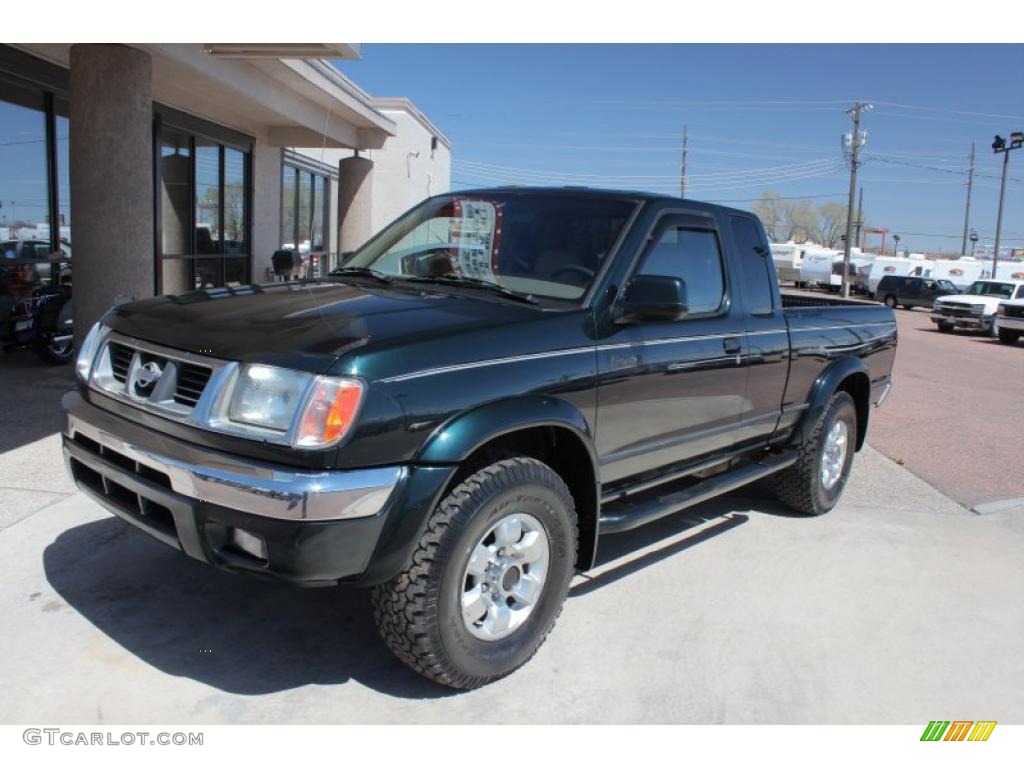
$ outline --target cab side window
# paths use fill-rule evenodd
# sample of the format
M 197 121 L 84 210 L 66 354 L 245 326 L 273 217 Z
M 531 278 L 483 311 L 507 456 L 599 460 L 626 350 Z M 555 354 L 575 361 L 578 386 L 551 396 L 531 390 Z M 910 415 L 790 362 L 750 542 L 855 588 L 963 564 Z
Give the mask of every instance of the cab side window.
M 773 311 L 773 297 L 772 286 L 776 279 L 768 245 L 763 239 L 759 229 L 751 219 L 739 216 L 731 216 L 731 224 L 740 259 L 745 300 L 752 315 L 771 315 Z
M 689 311 L 691 315 L 717 312 L 724 302 L 725 286 L 721 252 L 716 234 L 708 230 L 691 229 L 680 226 L 670 226 L 662 232 L 647 254 L 636 274 L 669 276 L 682 278 L 686 283 Z

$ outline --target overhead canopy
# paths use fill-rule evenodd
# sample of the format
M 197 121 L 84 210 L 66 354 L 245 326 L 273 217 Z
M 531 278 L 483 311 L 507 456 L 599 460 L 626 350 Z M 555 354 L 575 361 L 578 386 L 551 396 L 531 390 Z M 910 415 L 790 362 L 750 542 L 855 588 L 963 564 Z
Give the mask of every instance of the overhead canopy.
M 372 149 L 381 147 L 386 139 L 396 133 L 396 124 L 373 105 L 372 98 L 321 57 L 358 59 L 359 47 L 353 44 L 287 44 L 275 45 L 234 43 L 230 44 L 131 44 L 152 56 L 152 94 L 156 101 L 254 136 L 259 136 L 273 146 L 294 146 Z M 24 44 L 17 47 L 65 67 L 69 66 L 70 44 Z

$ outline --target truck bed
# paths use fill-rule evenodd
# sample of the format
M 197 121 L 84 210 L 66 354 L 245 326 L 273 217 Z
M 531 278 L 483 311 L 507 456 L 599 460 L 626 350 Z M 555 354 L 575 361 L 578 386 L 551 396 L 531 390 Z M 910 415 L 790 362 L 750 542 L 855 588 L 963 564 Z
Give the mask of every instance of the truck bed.
M 794 308 L 811 307 L 848 306 L 858 305 L 865 306 L 878 306 L 877 302 L 871 300 L 844 298 L 830 294 L 815 293 L 807 291 L 789 290 L 780 290 L 783 309 Z

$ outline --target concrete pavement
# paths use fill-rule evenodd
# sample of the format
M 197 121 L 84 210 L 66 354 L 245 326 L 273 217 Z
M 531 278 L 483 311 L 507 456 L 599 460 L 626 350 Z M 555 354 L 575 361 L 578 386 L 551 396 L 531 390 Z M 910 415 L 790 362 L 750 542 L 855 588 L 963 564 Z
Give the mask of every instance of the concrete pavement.
M 756 487 L 602 543 L 602 564 L 588 577 L 578 577 L 562 618 L 538 656 L 520 672 L 485 689 L 459 694 L 431 685 L 395 661 L 378 641 L 363 591 L 299 590 L 224 574 L 180 555 L 107 514 L 79 493 L 62 498 L 0 530 L 0 680 L 0 723 L 153 723 L 416 722 L 923 723 L 940 716 L 1024 722 L 1024 656 L 1020 652 L 1020 630 L 1024 623 L 1024 520 L 1013 514 L 974 515 L 870 448 L 858 455 L 850 486 L 837 510 L 821 518 L 792 517 Z

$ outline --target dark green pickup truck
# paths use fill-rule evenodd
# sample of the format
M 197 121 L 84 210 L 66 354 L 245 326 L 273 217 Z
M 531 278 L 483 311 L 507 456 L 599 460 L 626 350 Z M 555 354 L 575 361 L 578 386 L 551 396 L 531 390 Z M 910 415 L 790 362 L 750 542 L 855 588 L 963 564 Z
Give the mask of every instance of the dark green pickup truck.
M 574 573 L 592 567 L 601 536 L 631 529 L 771 474 L 781 499 L 803 514 L 821 514 L 836 505 L 865 436 L 871 407 L 887 396 L 897 340 L 893 312 L 877 304 L 780 293 L 760 221 L 747 212 L 662 196 L 587 190 L 518 189 L 472 190 L 430 198 L 382 231 L 325 280 L 197 291 L 116 306 L 88 333 L 77 360 L 78 387 L 65 397 L 64 457 L 77 484 L 111 511 L 170 546 L 218 568 L 306 585 L 371 585 L 376 620 L 386 642 L 403 661 L 437 682 L 463 688 L 487 684 L 526 663 L 555 624 Z

